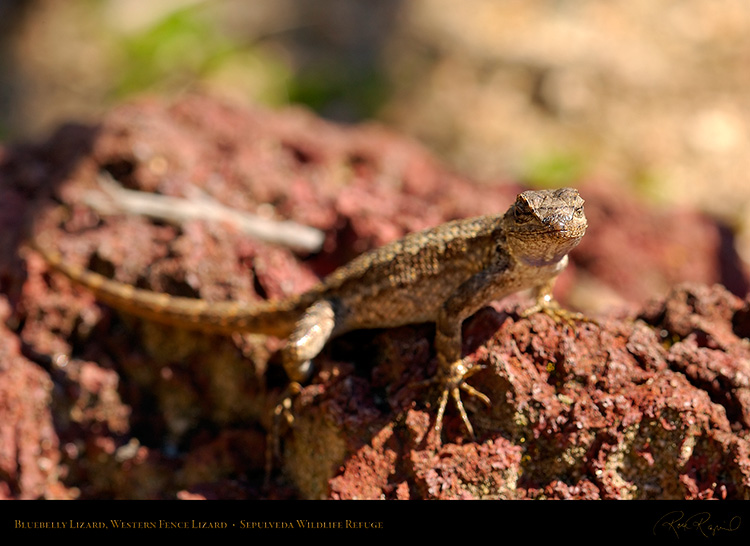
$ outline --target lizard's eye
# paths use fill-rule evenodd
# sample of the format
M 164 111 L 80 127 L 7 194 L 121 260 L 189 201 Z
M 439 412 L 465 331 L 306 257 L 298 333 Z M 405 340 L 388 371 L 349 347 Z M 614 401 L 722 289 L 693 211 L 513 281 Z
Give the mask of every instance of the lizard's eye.
M 524 201 L 519 200 L 516 204 L 514 208 L 514 218 L 517 223 L 526 223 L 532 219 L 533 214 L 528 204 Z
M 579 207 L 575 209 L 574 214 L 577 217 L 581 217 L 584 215 L 584 211 L 583 207 Z

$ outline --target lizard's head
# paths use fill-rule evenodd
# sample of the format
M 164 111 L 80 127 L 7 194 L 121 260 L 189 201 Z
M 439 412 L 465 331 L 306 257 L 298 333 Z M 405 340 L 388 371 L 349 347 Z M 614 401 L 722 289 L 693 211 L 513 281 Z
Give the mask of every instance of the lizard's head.
M 513 206 L 509 209 L 504 218 L 504 223 L 508 239 L 509 251 L 517 258 L 530 265 L 548 265 L 558 262 L 575 247 L 583 236 L 587 227 L 587 221 L 584 213 L 583 200 L 576 189 L 570 188 L 551 190 L 527 191 L 519 194 Z

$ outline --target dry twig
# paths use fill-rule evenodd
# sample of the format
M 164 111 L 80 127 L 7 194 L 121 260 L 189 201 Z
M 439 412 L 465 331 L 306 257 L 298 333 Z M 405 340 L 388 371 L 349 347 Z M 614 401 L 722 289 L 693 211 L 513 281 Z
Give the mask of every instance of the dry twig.
M 275 221 L 225 206 L 196 188 L 192 191 L 193 195 L 188 199 L 155 194 L 125 189 L 107 174 L 102 173 L 97 180 L 102 190 L 89 192 L 84 197 L 86 204 L 101 214 L 131 214 L 151 217 L 179 225 L 191 220 L 197 219 L 227 223 L 246 234 L 269 243 L 279 244 L 302 251 L 313 252 L 319 250 L 323 242 L 324 235 L 320 230 L 290 221 Z

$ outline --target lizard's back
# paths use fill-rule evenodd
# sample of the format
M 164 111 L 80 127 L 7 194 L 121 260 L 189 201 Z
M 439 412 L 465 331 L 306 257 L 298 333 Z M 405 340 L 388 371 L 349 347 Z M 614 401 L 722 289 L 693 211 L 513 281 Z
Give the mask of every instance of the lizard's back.
M 491 261 L 504 258 L 497 254 L 498 240 L 502 235 L 498 216 L 485 216 L 451 222 L 423 231 L 414 233 L 364 254 L 338 269 L 326 278 L 323 285 L 328 296 L 337 299 L 348 316 L 342 317 L 341 330 L 375 327 L 390 327 L 404 324 L 434 321 L 438 308 L 455 288 L 474 274 L 485 269 Z
M 202 299 L 179 297 L 137 288 L 68 263 L 48 245 L 35 241 L 34 246 L 51 266 L 94 293 L 97 299 L 121 311 L 161 323 L 197 330 L 224 333 L 239 331 L 255 332 L 280 337 L 288 336 L 305 309 L 320 299 L 333 299 L 344 312 L 338 331 L 374 327 L 386 327 L 434 320 L 437 309 L 448 293 L 469 277 L 486 266 L 496 245 L 493 239 L 498 237 L 498 217 L 487 216 L 451 222 L 425 231 L 417 232 L 361 255 L 335 271 L 308 292 L 289 298 L 250 304 L 234 302 L 210 302 Z

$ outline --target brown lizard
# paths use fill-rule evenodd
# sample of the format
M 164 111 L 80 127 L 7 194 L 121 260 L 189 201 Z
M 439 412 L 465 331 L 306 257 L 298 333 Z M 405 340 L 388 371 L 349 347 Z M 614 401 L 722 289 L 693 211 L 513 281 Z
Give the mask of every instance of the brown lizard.
M 311 373 L 311 363 L 330 338 L 351 330 L 394 327 L 412 323 L 435 322 L 438 371 L 433 379 L 442 389 L 434 427 L 439 438 L 448 397 L 452 398 L 470 435 L 474 433 L 461 399 L 461 389 L 488 404 L 490 399 L 464 381 L 478 368 L 468 369 L 461 357 L 463 321 L 488 303 L 525 289 L 534 289 L 536 302 L 524 315 L 542 311 L 557 319 L 584 319 L 582 315 L 562 310 L 552 298 L 552 284 L 568 262 L 568 253 L 579 243 L 587 228 L 582 199 L 574 188 L 522 192 L 506 213 L 454 221 L 407 236 L 362 255 L 332 273 L 313 289 L 294 297 L 252 305 L 229 302 L 210 303 L 200 299 L 176 297 L 137 288 L 66 263 L 57 252 L 35 240 L 34 244 L 51 266 L 92 291 L 99 300 L 125 312 L 151 320 L 190 329 L 223 333 L 250 331 L 288 339 L 282 351 L 282 362 L 291 383 L 304 382 Z

